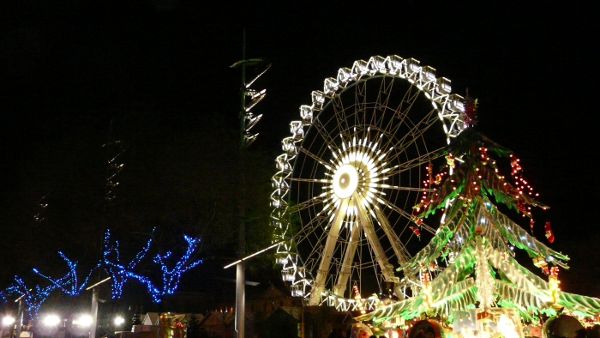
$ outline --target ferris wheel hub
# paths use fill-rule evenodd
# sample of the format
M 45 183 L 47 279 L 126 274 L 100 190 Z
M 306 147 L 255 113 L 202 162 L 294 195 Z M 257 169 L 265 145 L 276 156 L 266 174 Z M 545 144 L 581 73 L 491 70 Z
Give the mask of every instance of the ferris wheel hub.
M 335 171 L 332 183 L 334 192 L 337 197 L 341 199 L 345 199 L 351 197 L 357 189 L 359 181 L 359 177 L 357 169 L 353 165 L 347 164 L 340 167 Z

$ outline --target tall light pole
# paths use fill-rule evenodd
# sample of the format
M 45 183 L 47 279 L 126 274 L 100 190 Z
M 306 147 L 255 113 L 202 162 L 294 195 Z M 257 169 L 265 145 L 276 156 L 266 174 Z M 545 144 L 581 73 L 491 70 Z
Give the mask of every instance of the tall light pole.
M 98 315 L 98 302 L 99 304 L 98 289 L 93 287 L 92 292 L 91 311 L 91 315 L 93 319 L 93 321 L 89 331 L 89 338 L 95 338 L 96 336 L 97 323 Z
M 253 127 L 261 120 L 262 114 L 255 115 L 251 110 L 266 96 L 266 89 L 256 90 L 251 88 L 255 81 L 265 73 L 269 69 L 271 65 L 269 64 L 253 78 L 248 82 L 246 78 L 246 70 L 248 66 L 253 66 L 264 65 L 264 59 L 246 59 L 246 33 L 243 29 L 242 46 L 242 59 L 229 67 L 234 68 L 241 68 L 241 77 L 240 104 L 241 108 L 239 113 L 240 131 L 239 163 L 240 167 L 239 180 L 240 178 L 238 207 L 239 223 L 238 254 L 240 258 L 245 255 L 246 247 L 245 210 L 246 212 L 246 186 L 245 165 L 246 161 L 245 157 L 247 148 L 256 140 L 258 133 L 252 132 Z M 241 260 L 236 266 L 236 310 L 235 331 L 238 338 L 245 338 L 245 263 Z
M 18 303 L 17 317 L 14 329 L 11 333 L 11 338 L 18 338 L 20 337 L 23 325 L 24 311 L 23 299 L 24 295 L 21 296 L 14 301 Z
M 111 280 L 111 277 L 108 277 L 90 286 L 85 289 L 87 291 L 92 289 L 91 306 L 91 310 L 92 322 L 89 333 L 89 338 L 95 338 L 96 334 L 98 314 L 99 292 L 97 288 L 100 285 Z

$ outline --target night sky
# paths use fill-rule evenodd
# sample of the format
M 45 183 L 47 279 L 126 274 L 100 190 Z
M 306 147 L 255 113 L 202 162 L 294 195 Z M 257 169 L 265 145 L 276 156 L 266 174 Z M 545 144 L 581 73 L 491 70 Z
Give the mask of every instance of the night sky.
M 256 130 L 262 134 L 255 145 L 257 167 L 270 169 L 279 149 L 278 143 L 288 132 L 288 121 L 298 119 L 298 106 L 310 102 L 310 91 L 322 88 L 323 78 L 336 75 L 337 69 L 374 55 L 414 57 L 452 80 L 453 91 L 480 99 L 478 130 L 517 153 L 523 161 L 524 173 L 551 209 L 549 213 L 558 240 L 551 246 L 570 255 L 572 270 L 562 273 L 564 290 L 600 297 L 600 256 L 597 214 L 599 183 L 595 162 L 599 144 L 596 120 L 597 55 L 594 50 L 593 23 L 589 9 L 572 2 L 529 10 L 503 3 L 484 7 L 450 4 L 425 6 L 411 1 L 390 7 L 376 4 L 351 5 L 347 2 L 309 7 L 288 7 L 247 4 L 241 8 L 215 3 L 216 9 L 205 8 L 201 1 L 153 0 L 92 2 L 72 0 L 50 5 L 35 1 L 0 10 L 8 19 L 0 22 L 0 112 L 3 118 L 0 147 L 0 219 L 2 258 L 0 289 L 7 285 L 14 273 L 27 274 L 35 261 L 40 267 L 61 248 L 85 262 L 98 255 L 102 232 L 111 221 L 123 236 L 145 234 L 153 225 L 163 227 L 163 237 L 195 229 L 183 225 L 193 216 L 197 222 L 209 223 L 215 219 L 208 208 L 195 214 L 194 205 L 228 205 L 235 168 L 226 143 L 236 133 L 239 73 L 228 66 L 241 58 L 242 27 L 247 29 L 247 56 L 269 59 L 273 67 L 256 85 L 268 89 L 267 97 L 256 110 L 265 116 Z M 112 139 L 122 140 L 128 146 L 117 199 L 120 207 L 108 218 L 103 205 L 106 149 L 101 145 Z M 43 195 L 48 203 L 43 222 L 33 221 Z M 220 264 L 236 256 L 232 249 L 221 257 Z M 545 242 L 540 224 L 536 236 Z M 196 188 L 196 200 L 187 200 Z

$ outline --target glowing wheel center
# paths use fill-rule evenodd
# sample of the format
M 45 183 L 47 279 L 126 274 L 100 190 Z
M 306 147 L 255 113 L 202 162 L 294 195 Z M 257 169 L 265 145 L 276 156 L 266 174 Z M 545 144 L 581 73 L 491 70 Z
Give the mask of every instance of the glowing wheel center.
M 358 172 L 354 166 L 347 164 L 337 169 L 334 175 L 332 183 L 334 192 L 337 197 L 341 199 L 345 199 L 350 197 L 356 190 L 358 186 L 359 181 L 359 177 Z

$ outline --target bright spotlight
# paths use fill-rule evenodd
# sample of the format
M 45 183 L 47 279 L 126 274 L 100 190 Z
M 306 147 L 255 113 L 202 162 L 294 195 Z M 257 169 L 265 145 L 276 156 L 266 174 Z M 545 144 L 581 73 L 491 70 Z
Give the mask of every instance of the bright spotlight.
M 72 324 L 75 326 L 82 328 L 89 328 L 93 323 L 93 317 L 89 314 L 79 314 L 74 320 L 73 318 Z
M 121 315 L 117 315 L 114 319 L 114 325 L 118 327 L 124 324 L 125 320 Z
M 9 315 L 5 315 L 2 319 L 2 327 L 8 327 L 14 324 L 16 319 L 13 316 Z
M 47 314 L 49 315 L 45 315 L 42 319 L 42 325 L 44 325 L 46 327 L 56 327 L 60 324 L 61 320 L 59 316 L 55 314 Z

